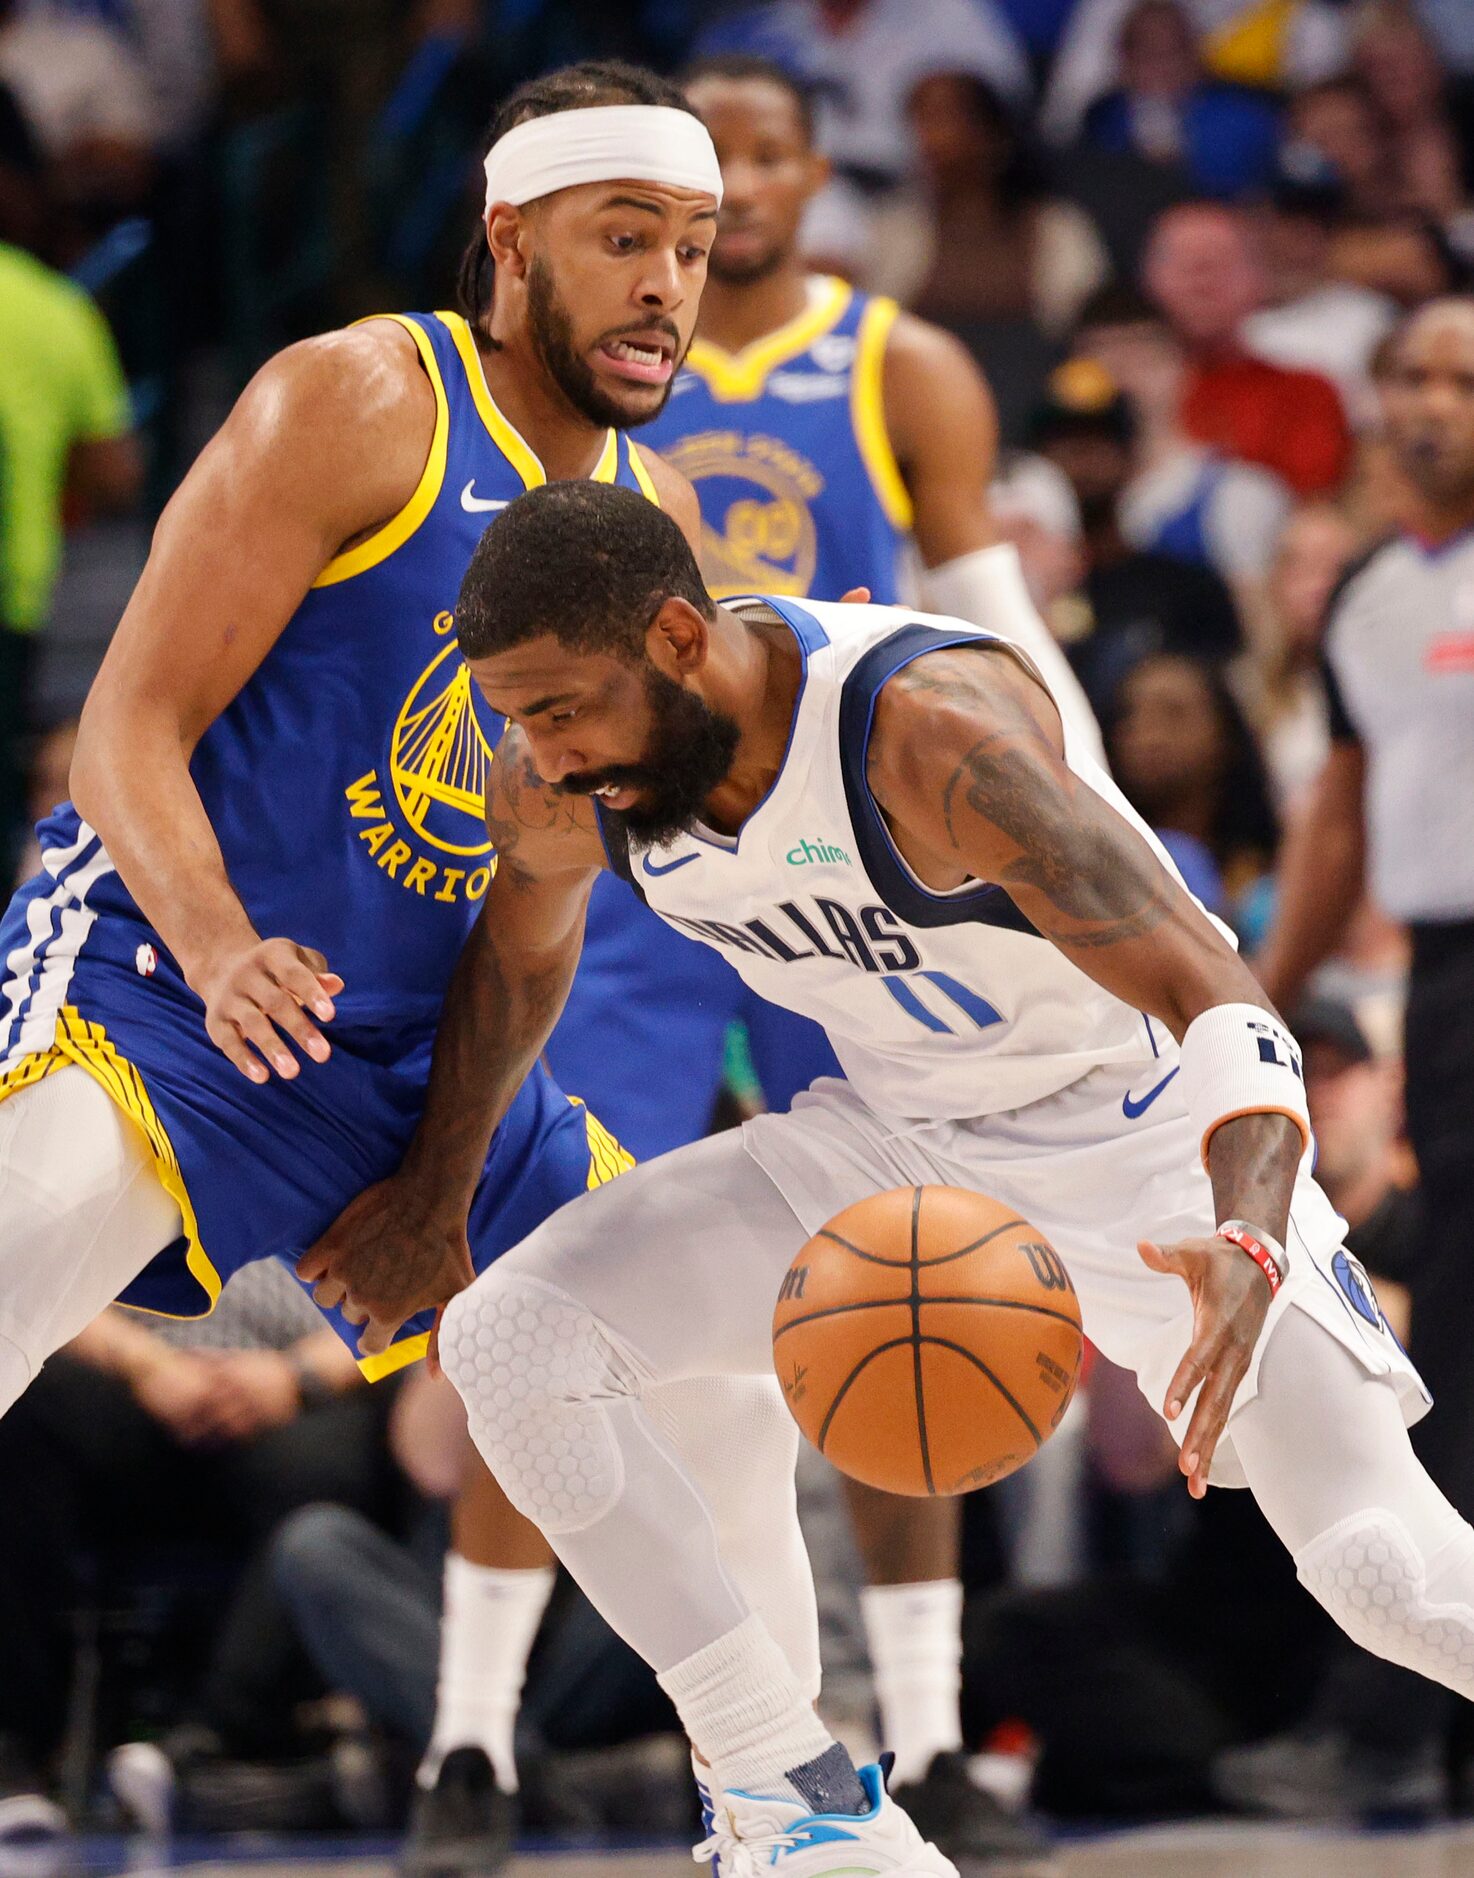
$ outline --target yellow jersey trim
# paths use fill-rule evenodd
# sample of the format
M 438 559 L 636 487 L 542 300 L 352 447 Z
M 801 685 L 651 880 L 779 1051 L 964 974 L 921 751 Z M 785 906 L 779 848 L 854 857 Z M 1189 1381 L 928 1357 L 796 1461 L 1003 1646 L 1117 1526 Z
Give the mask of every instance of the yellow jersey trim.
M 652 478 L 639 450 L 633 440 L 626 438 L 628 457 L 631 470 L 641 491 L 657 508 L 661 507 L 660 498 Z
M 327 587 L 351 579 L 382 563 L 407 542 L 428 516 L 441 492 L 447 460 L 449 428 L 448 400 L 436 358 L 427 336 L 411 318 L 396 314 L 377 316 L 392 320 L 406 330 L 414 340 L 435 397 L 436 419 L 429 455 L 414 493 L 395 517 L 363 541 L 332 558 L 312 583 L 314 588 Z
M 529 490 L 544 485 L 548 478 L 540 458 L 497 405 L 491 393 L 472 331 L 464 317 L 454 312 L 438 311 L 435 317 L 446 327 L 460 356 L 474 404 L 488 434 Z M 618 436 L 612 428 L 607 432 L 601 455 L 589 479 L 604 482 L 613 482 L 618 468 Z
M 391 1345 L 387 1351 L 371 1356 L 361 1356 L 356 1359 L 360 1372 L 368 1383 L 376 1383 L 422 1359 L 428 1353 L 430 1333 L 422 1332 Z
M 856 441 L 875 494 L 892 526 L 902 533 L 909 533 L 915 512 L 891 443 L 885 415 L 883 380 L 886 347 L 900 309 L 895 301 L 877 297 L 867 305 L 858 328 L 856 356 L 851 384 L 851 414 Z
M 204 1310 L 188 1314 L 157 1312 L 142 1306 L 128 1306 L 145 1314 L 175 1318 L 208 1316 L 214 1309 L 224 1284 L 200 1242 L 198 1223 L 172 1142 L 155 1109 L 139 1070 L 115 1048 L 102 1025 L 88 1021 L 74 1006 L 63 1006 L 58 1015 L 54 1040 L 49 1050 L 26 1056 L 0 1076 L 0 1101 L 72 1062 L 86 1071 L 142 1133 L 152 1153 L 161 1183 L 180 1208 L 187 1243 L 186 1266 L 206 1297 Z
M 770 371 L 805 351 L 842 317 L 854 294 L 848 283 L 836 277 L 821 277 L 820 290 L 810 305 L 794 319 L 733 354 L 712 343 L 698 339 L 692 342 L 685 363 L 704 379 L 717 402 L 749 401 L 759 396 Z

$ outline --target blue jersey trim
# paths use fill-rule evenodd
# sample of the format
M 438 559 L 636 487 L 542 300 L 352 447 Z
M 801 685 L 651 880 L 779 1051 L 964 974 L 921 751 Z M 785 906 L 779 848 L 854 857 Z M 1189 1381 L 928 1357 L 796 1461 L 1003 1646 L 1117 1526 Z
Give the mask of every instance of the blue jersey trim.
M 921 655 L 954 646 L 994 643 L 992 635 L 952 633 L 912 622 L 876 645 L 859 660 L 843 684 L 839 718 L 839 752 L 848 809 L 865 871 L 885 904 L 908 924 L 922 929 L 976 923 L 1035 936 L 1041 935 L 1002 887 L 990 884 L 962 894 L 940 895 L 923 888 L 909 872 L 897 851 L 867 782 L 866 764 L 877 696 L 891 677 Z

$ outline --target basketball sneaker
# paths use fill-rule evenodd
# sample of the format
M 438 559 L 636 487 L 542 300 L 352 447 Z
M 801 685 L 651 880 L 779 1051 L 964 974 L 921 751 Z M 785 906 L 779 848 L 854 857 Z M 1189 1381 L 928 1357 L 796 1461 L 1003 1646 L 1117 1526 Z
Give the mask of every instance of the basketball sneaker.
M 922 1780 L 909 1784 L 897 1783 L 895 1798 L 921 1831 L 948 1854 L 964 1878 L 1047 1878 L 1058 1870 L 1050 1845 L 971 1778 L 965 1754 L 939 1753 Z
M 479 1747 L 465 1746 L 452 1750 L 443 1760 L 433 1788 L 416 1790 L 408 1835 L 399 1862 L 400 1878 L 487 1878 L 504 1870 L 511 1860 L 516 1822 L 515 1800 L 498 1788 L 488 1755 Z
M 734 1791 L 722 1793 L 712 1835 L 694 1851 L 695 1861 L 712 1865 L 723 1878 L 866 1878 L 960 1878 L 955 1865 L 922 1837 L 909 1818 L 887 1795 L 881 1768 L 871 1765 L 858 1771 L 870 1805 L 862 1815 L 808 1813 L 799 1800 Z

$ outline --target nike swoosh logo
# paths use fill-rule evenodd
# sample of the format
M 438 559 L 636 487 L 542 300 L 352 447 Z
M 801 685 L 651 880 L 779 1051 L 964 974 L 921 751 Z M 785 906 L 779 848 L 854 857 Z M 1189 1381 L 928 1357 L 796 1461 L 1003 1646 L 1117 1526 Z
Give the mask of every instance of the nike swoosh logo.
M 1127 1119 L 1136 1119 L 1158 1098 L 1179 1072 L 1180 1065 L 1167 1072 L 1169 1073 L 1140 1099 L 1133 1100 L 1129 1092 L 1123 1098 L 1122 1107 L 1123 1113 Z
M 693 862 L 700 858 L 698 854 L 692 853 L 664 865 L 658 865 L 652 862 L 648 855 L 642 858 L 643 871 L 652 877 L 659 877 L 665 875 Z
M 512 499 L 484 499 L 474 496 L 474 478 L 466 484 L 461 494 L 461 506 L 467 513 L 488 512 L 504 509 Z

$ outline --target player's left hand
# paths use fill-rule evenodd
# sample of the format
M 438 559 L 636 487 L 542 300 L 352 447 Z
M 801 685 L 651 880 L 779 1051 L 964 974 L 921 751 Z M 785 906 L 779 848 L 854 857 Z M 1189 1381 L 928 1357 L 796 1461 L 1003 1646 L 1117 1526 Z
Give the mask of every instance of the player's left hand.
M 1139 1255 L 1151 1270 L 1183 1279 L 1193 1296 L 1194 1337 L 1169 1386 L 1163 1412 L 1170 1423 L 1177 1419 L 1195 1389 L 1202 1387 L 1180 1450 L 1179 1466 L 1195 1499 L 1205 1496 L 1213 1457 L 1239 1386 L 1245 1376 L 1264 1325 L 1272 1295 L 1268 1281 L 1255 1263 L 1228 1241 L 1205 1237 L 1162 1248 L 1149 1241 L 1138 1242 Z
M 298 1277 L 313 1285 L 313 1298 L 323 1309 L 339 1306 L 350 1322 L 366 1325 L 358 1345 L 362 1355 L 375 1355 L 387 1350 L 406 1320 L 425 1310 L 438 1308 L 471 1283 L 475 1275 L 463 1215 L 450 1215 L 426 1207 L 422 1190 L 397 1177 L 377 1183 L 358 1196 L 297 1263 Z

